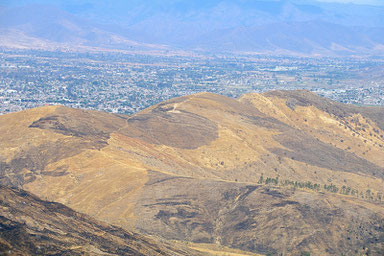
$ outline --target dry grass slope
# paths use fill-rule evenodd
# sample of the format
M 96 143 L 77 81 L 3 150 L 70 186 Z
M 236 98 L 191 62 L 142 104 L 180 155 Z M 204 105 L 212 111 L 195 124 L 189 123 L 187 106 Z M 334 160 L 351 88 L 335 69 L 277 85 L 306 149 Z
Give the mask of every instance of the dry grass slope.
M 164 242 L 160 243 L 142 236 L 102 222 L 98 221 L 83 214 L 76 212 L 61 204 L 43 201 L 25 191 L 17 189 L 11 189 L 0 185 L 0 225 L 1 229 L 0 238 L 0 254 L 3 255 L 144 255 L 203 255 L 184 246 L 179 246 L 179 248 L 174 248 L 168 243 Z
M 0 183 L 24 188 L 43 198 L 58 202 L 112 224 L 174 239 L 227 246 L 262 254 L 277 253 L 296 255 L 303 251 L 311 251 L 313 255 L 358 255 L 369 249 L 373 255 L 383 249 L 384 140 L 384 109 L 346 105 L 328 100 L 306 91 L 276 91 L 263 94 L 247 94 L 236 100 L 207 92 L 173 99 L 153 106 L 132 116 L 117 115 L 93 111 L 73 109 L 57 106 L 46 107 L 0 116 Z

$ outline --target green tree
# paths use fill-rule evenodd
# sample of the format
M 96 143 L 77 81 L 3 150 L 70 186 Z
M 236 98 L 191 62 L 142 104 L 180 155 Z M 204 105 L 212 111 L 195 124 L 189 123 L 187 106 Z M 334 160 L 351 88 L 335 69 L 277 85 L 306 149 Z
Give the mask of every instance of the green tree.
M 261 175 L 259 179 L 258 184 L 262 184 L 264 181 L 263 175 Z

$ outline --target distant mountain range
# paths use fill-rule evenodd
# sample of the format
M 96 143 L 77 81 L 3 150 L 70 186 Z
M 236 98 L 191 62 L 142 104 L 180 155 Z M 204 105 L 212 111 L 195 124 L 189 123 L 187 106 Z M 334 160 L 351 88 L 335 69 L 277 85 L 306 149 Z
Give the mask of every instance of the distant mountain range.
M 255 53 L 305 55 L 384 55 L 384 6 L 377 6 L 335 3 L 324 3 L 313 1 L 272 1 L 230 0 L 193 1 L 183 0 L 125 1 L 119 0 L 111 2 L 107 1 L 31 1 L 24 0 L 17 3 L 7 2 L 0 7 L 0 45 L 10 47 L 39 48 L 66 48 L 140 50 L 197 50 L 205 52 L 246 52 Z

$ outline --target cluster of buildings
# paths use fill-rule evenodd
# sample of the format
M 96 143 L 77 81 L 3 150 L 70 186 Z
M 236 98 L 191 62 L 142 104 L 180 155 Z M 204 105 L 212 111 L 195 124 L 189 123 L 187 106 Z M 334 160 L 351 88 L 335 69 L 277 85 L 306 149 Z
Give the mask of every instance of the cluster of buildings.
M 0 55 L 0 114 L 8 113 L 49 104 L 60 104 L 72 107 L 85 108 L 121 113 L 131 114 L 159 102 L 175 97 L 205 91 L 236 97 L 244 93 L 281 89 L 307 89 L 341 102 L 374 105 L 384 105 L 384 59 L 358 59 L 300 58 L 253 56 L 161 56 L 112 53 L 79 53 L 47 52 L 30 50 L 20 51 L 1 50 Z

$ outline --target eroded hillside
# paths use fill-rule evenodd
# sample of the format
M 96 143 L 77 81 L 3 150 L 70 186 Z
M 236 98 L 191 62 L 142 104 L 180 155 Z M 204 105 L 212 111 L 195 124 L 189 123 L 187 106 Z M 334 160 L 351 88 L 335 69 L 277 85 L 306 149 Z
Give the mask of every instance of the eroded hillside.
M 173 239 L 222 245 L 263 254 L 272 253 L 295 254 L 309 250 L 313 255 L 358 254 L 370 250 L 373 254 L 384 250 L 384 208 L 383 204 L 384 180 L 384 108 L 357 107 L 334 102 L 305 91 L 277 91 L 264 94 L 248 94 L 236 99 L 208 93 L 197 94 L 169 100 L 131 116 L 118 115 L 53 106 L 0 116 L 0 158 L 1 183 L 21 187 L 47 199 L 57 201 L 109 223 Z
M 44 201 L 22 190 L 8 188 L 0 185 L 0 254 L 3 255 L 144 255 L 201 255 L 197 252 L 183 247 L 176 249 L 165 242 L 160 243 L 131 232 L 126 231 L 120 228 L 109 225 L 74 211 L 62 204 Z

